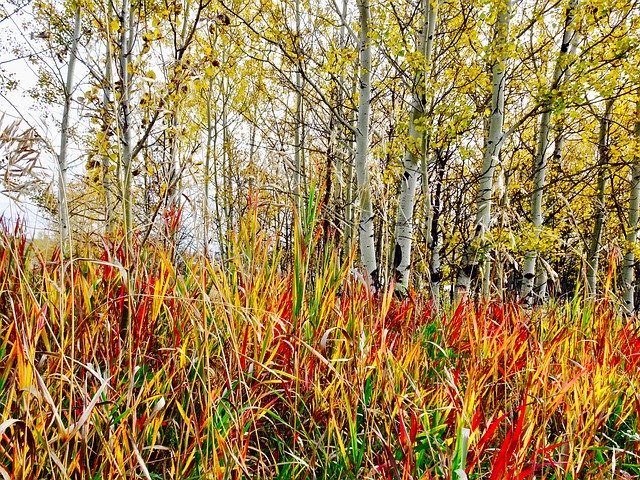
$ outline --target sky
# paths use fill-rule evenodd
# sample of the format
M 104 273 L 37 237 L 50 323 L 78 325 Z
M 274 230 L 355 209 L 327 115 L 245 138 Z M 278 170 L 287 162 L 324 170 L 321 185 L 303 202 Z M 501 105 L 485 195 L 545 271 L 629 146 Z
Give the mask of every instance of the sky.
M 45 107 L 32 98 L 28 91 L 37 85 L 37 70 L 33 63 L 28 60 L 26 54 L 42 54 L 46 56 L 47 52 L 42 50 L 44 43 L 33 37 L 38 33 L 30 20 L 31 14 L 29 4 L 31 0 L 0 0 L 0 117 L 4 116 L 0 130 L 16 120 L 21 120 L 20 132 L 33 126 L 41 137 L 46 139 L 52 149 L 57 148 L 59 134 L 56 127 L 62 110 L 50 105 Z M 45 234 L 51 227 L 51 219 L 27 199 L 21 198 L 17 201 L 0 192 L 0 215 L 12 223 L 19 219 L 25 220 L 28 233 L 34 236 Z M 43 168 L 41 173 L 45 181 L 55 176 L 55 158 L 49 149 L 42 148 L 40 162 Z M 66 68 L 65 62 L 54 63 L 48 62 L 61 74 Z M 15 88 L 7 88 L 7 81 L 15 82 Z

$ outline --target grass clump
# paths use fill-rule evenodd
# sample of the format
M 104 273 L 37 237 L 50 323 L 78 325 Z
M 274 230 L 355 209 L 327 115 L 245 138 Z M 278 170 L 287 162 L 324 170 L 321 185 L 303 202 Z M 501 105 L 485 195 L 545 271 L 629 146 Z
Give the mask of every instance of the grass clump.
M 625 321 L 608 300 L 585 304 L 579 300 L 530 312 L 514 304 L 464 302 L 457 309 L 436 314 L 427 298 L 415 295 L 400 301 L 387 291 L 375 298 L 349 274 L 350 269 L 330 248 L 320 248 L 313 215 L 300 223 L 290 262 L 271 238 L 261 234 L 255 213 L 248 217 L 230 247 L 227 265 L 213 264 L 197 256 L 185 257 L 178 268 L 168 252 L 147 243 L 129 261 L 118 243 L 110 244 L 91 258 L 43 258 L 18 230 L 1 232 L 0 249 L 0 478 L 112 478 L 181 479 L 292 478 L 487 479 L 538 478 L 634 478 L 640 474 L 640 439 L 638 435 L 640 335 L 637 325 Z

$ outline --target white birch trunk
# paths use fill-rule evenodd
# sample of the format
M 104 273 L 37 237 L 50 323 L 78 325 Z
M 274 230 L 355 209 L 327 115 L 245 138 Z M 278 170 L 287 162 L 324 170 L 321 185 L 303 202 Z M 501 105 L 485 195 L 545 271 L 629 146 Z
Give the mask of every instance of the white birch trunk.
M 457 284 L 458 295 L 463 295 L 469 292 L 472 278 L 478 263 L 478 251 L 485 235 L 489 230 L 491 222 L 491 211 L 495 168 L 498 161 L 503 134 L 504 106 L 506 55 L 506 45 L 508 41 L 508 35 L 511 4 L 510 0 L 506 0 L 501 6 L 498 15 L 493 41 L 493 48 L 496 54 L 492 67 L 492 95 L 488 134 L 484 152 L 477 199 L 477 212 L 475 226 L 474 238 L 464 261 L 464 265 L 459 274 Z M 485 259 L 483 271 L 483 294 L 487 296 L 490 274 L 490 262 Z
M 111 162 L 108 152 L 101 158 L 102 174 L 102 184 L 104 191 L 105 222 L 104 227 L 105 234 L 108 235 L 112 233 L 115 225 L 115 213 L 113 208 L 111 177 Z M 111 42 L 107 39 L 106 46 L 105 71 L 105 84 L 103 87 L 103 107 L 106 113 L 107 109 L 112 108 L 111 98 L 111 92 L 113 87 L 112 83 L 113 79 Z M 107 18 L 111 19 L 111 3 L 108 3 Z M 110 128 L 106 124 L 104 128 Z
M 423 148 L 421 162 L 421 184 L 423 199 L 423 227 L 424 237 L 431 251 L 431 256 L 429 268 L 429 280 L 430 290 L 434 304 L 438 309 L 440 304 L 440 279 L 441 275 L 440 260 L 440 253 L 438 241 L 438 228 L 439 216 L 435 211 L 433 203 L 432 190 L 429 174 L 430 158 L 430 134 L 423 135 Z M 431 60 L 434 34 L 439 4 L 439 0 L 427 0 L 427 20 L 428 24 L 427 39 L 425 51 L 425 58 Z M 436 188 L 436 193 L 439 194 L 442 180 L 438 169 Z M 425 92 L 427 91 L 427 82 L 431 82 L 431 77 L 424 76 Z M 433 97 L 430 101 L 430 111 L 433 111 Z M 440 198 L 436 198 L 435 202 L 440 206 Z M 429 61 L 429 70 L 432 70 Z
M 548 298 L 547 288 L 548 278 L 547 268 L 548 264 L 544 263 L 544 258 L 537 256 L 537 263 L 543 263 L 542 267 L 537 266 L 535 276 L 534 292 L 535 298 L 544 303 Z M 554 143 L 554 147 L 552 157 L 553 161 L 557 166 L 562 160 L 562 155 L 565 138 L 564 131 L 557 129 Z M 574 52 L 577 45 L 574 41 L 572 45 L 572 52 Z M 568 74 L 565 80 L 566 82 L 568 79 Z
M 183 166 L 179 155 L 181 134 L 180 136 L 179 131 L 180 126 L 184 120 L 179 119 L 180 113 L 180 105 L 179 100 L 175 100 L 170 126 L 173 134 L 170 140 L 169 154 L 170 162 L 170 168 L 168 182 L 167 201 L 166 205 L 176 213 L 181 206 L 183 189 L 182 178 Z M 174 59 L 174 64 L 178 65 L 181 63 L 191 38 L 190 25 L 189 21 L 191 6 L 191 2 L 187 0 L 184 4 L 184 9 L 182 26 L 179 37 L 175 42 Z M 172 244 L 176 244 L 177 238 L 170 238 L 168 230 L 165 234 Z M 199 10 L 194 21 L 195 23 L 192 27 L 194 28 L 198 21 L 199 15 Z
M 74 29 L 72 42 L 69 57 L 69 62 L 67 70 L 66 82 L 63 86 L 64 94 L 64 103 L 61 127 L 60 148 L 58 158 L 58 204 L 60 240 L 62 245 L 62 251 L 66 254 L 71 254 L 69 208 L 68 210 L 67 187 L 67 182 L 68 160 L 67 155 L 69 136 L 69 121 L 72 98 L 75 67 L 77 56 L 77 49 L 80 35 L 81 23 L 81 17 L 80 8 L 77 6 L 74 17 Z
M 230 88 L 228 79 L 224 76 L 221 83 L 221 88 L 222 106 L 221 110 L 222 146 L 222 165 L 224 170 L 223 177 L 223 193 L 224 197 L 223 201 L 225 216 L 224 223 L 225 239 L 230 238 L 230 234 L 235 225 L 234 218 L 235 213 L 234 208 L 235 199 L 233 175 L 234 173 L 233 156 L 231 150 L 229 127 L 229 112 Z M 226 257 L 226 253 L 223 257 Z
M 303 171 L 303 140 L 302 121 L 303 99 L 302 92 L 303 84 L 301 70 L 300 60 L 296 57 L 296 72 L 295 79 L 296 85 L 294 147 L 294 191 L 296 206 L 299 215 L 301 215 L 303 200 L 303 189 L 302 185 Z M 300 53 L 300 27 L 301 23 L 300 8 L 300 0 L 296 0 L 295 4 L 296 36 L 297 41 L 296 54 Z
M 359 13 L 360 37 L 359 54 L 360 58 L 358 114 L 356 133 L 356 143 L 355 166 L 360 204 L 359 239 L 360 255 L 361 262 L 367 274 L 367 280 L 373 289 L 377 289 L 379 285 L 379 276 L 376 256 L 374 236 L 374 213 L 372 205 L 370 177 L 367 162 L 369 147 L 369 128 L 371 89 L 370 77 L 371 73 L 371 40 L 369 36 L 370 7 L 368 0 L 357 0 Z
M 429 204 L 429 210 L 426 221 L 430 222 L 427 231 L 427 241 L 430 242 L 431 256 L 429 271 L 430 288 L 435 307 L 440 308 L 440 287 L 442 274 L 440 256 L 440 243 L 441 245 L 439 224 L 442 211 L 442 190 L 445 164 L 446 160 L 442 156 L 441 150 L 436 149 L 434 153 L 434 159 L 436 166 L 436 174 L 433 189 L 433 199 L 429 198 L 425 198 L 425 202 L 429 202 L 433 201 L 433 205 Z
M 628 228 L 626 237 L 627 243 L 627 251 L 624 257 L 622 279 L 623 277 L 623 296 L 625 312 L 630 315 L 635 311 L 634 286 L 635 277 L 634 273 L 635 265 L 635 256 L 634 251 L 638 235 L 638 225 L 640 206 L 640 156 L 638 148 L 640 145 L 640 99 L 638 99 L 636 105 L 636 117 L 635 132 L 636 149 L 633 162 L 631 188 L 628 216 Z
M 356 126 L 353 130 L 354 136 L 348 139 L 348 143 L 345 143 L 345 161 L 346 165 L 345 188 L 345 214 L 344 243 L 344 258 L 350 258 L 355 244 L 355 224 L 356 218 L 355 211 L 356 193 L 357 185 L 354 185 L 355 151 L 355 145 L 357 134 L 357 119 L 353 111 L 349 114 L 348 123 Z M 354 80 L 351 89 L 351 95 L 354 99 L 358 88 L 358 82 Z
M 123 0 L 120 18 L 122 24 L 119 45 L 119 55 L 121 90 L 119 127 L 120 131 L 121 163 L 124 176 L 122 180 L 122 199 L 125 235 L 127 251 L 131 252 L 132 245 L 133 225 L 132 172 L 132 135 L 130 121 L 131 108 L 130 103 L 130 88 L 129 69 L 134 31 L 134 20 L 131 14 L 129 0 Z
M 344 231 L 346 224 L 342 217 L 344 182 L 344 161 L 345 151 L 344 144 L 345 140 L 341 134 L 342 125 L 338 116 L 344 118 L 343 111 L 344 98 L 342 88 L 337 85 L 332 92 L 332 99 L 337 113 L 331 112 L 329 141 L 327 152 L 327 179 L 325 208 L 327 211 L 324 215 L 327 221 L 330 217 L 338 231 Z M 346 25 L 342 21 L 338 35 L 338 45 L 340 49 L 345 48 L 346 42 Z M 347 17 L 348 4 L 348 0 L 343 0 L 342 9 L 340 13 L 341 20 Z M 333 202 L 333 207 L 328 203 Z M 333 179 L 331 175 L 333 169 Z
M 592 238 L 592 242 L 587 261 L 587 290 L 590 296 L 595 296 L 597 285 L 597 278 L 599 262 L 599 253 L 601 246 L 601 239 L 604 226 L 606 212 L 605 199 L 605 187 L 606 183 L 608 166 L 609 132 L 611 122 L 614 99 L 607 99 L 605 106 L 605 110 L 600 121 L 600 127 L 598 143 L 598 172 L 597 195 L 595 202 L 596 213 Z
M 437 3 L 432 5 L 430 0 L 424 0 L 424 15 L 425 19 L 419 44 L 421 52 L 425 59 L 426 71 L 416 73 L 410 101 L 409 134 L 409 145 L 405 150 L 403 162 L 404 170 L 401 180 L 398 203 L 398 209 L 395 228 L 394 273 L 396 277 L 398 291 L 406 292 L 409 284 L 413 230 L 415 195 L 421 174 L 422 166 L 421 160 L 426 154 L 422 135 L 416 130 L 416 123 L 424 114 L 423 99 L 427 90 L 426 80 L 429 76 L 434 29 L 435 29 Z
M 213 202 L 217 236 L 218 250 L 220 259 L 224 265 L 227 259 L 226 239 L 228 233 L 225 229 L 226 209 L 226 202 L 223 203 L 223 192 L 226 184 L 226 180 L 220 170 L 226 165 L 220 165 L 221 161 L 218 153 L 219 135 L 219 130 L 217 126 L 220 121 L 220 117 L 215 113 L 217 110 L 217 99 L 215 104 L 212 104 L 213 86 L 213 77 L 209 81 L 209 95 L 208 104 L 209 120 L 211 121 L 210 130 L 211 134 L 210 159 L 209 169 L 212 165 L 213 171 L 210 180 L 214 188 L 214 197 Z M 224 78 L 218 87 L 221 95 L 224 109 L 225 96 L 224 83 Z M 222 178 L 222 189 L 218 180 Z M 213 118 L 210 117 L 213 112 Z
M 212 153 L 213 130 L 212 111 L 213 79 L 211 76 L 208 83 L 206 110 L 207 132 L 204 172 L 203 220 L 204 240 L 204 247 L 205 257 L 209 258 L 209 248 L 210 240 L 209 233 L 210 229 L 209 226 L 210 222 L 209 205 L 210 185 L 211 177 L 210 177 Z
M 531 219 L 536 242 L 540 237 L 541 229 L 544 221 L 542 205 L 547 167 L 547 151 L 549 144 L 549 135 L 551 128 L 551 102 L 547 102 L 543 107 L 538 135 L 534 175 L 534 186 L 531 203 Z M 550 90 L 554 90 L 561 86 L 566 72 L 565 59 L 570 50 L 575 50 L 575 39 L 577 35 L 575 29 L 575 16 L 578 5 L 578 0 L 572 0 L 567 10 L 565 27 L 561 47 L 556 62 L 553 74 L 553 78 Z M 532 304 L 534 299 L 534 281 L 536 277 L 536 265 L 538 256 L 540 253 L 537 246 L 526 254 L 524 262 L 522 283 L 520 295 L 526 304 Z M 543 276 L 546 282 L 546 275 Z

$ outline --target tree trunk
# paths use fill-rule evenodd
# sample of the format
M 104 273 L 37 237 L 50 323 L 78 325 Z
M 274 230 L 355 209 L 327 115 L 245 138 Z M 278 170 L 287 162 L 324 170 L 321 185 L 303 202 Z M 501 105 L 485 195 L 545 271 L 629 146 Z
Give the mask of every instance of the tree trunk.
M 180 207 L 182 194 L 181 175 L 182 169 L 179 156 L 180 140 L 179 130 L 181 121 L 179 120 L 180 110 L 180 104 L 177 96 L 174 105 L 169 105 L 169 108 L 173 108 L 170 124 L 170 131 L 172 134 L 169 139 L 169 156 L 170 168 L 167 183 L 168 191 L 167 189 L 166 207 L 171 210 L 176 214 Z M 184 4 L 184 10 L 183 21 L 179 39 L 174 39 L 174 56 L 173 63 L 178 66 L 182 61 L 187 45 L 188 28 L 189 22 L 188 22 L 191 3 L 187 0 Z M 167 229 L 165 232 L 166 237 L 173 246 L 177 239 L 171 237 L 175 235 L 175 232 L 171 232 Z M 176 86 L 181 80 L 175 78 Z
M 81 17 L 80 8 L 77 6 L 74 17 L 74 29 L 68 64 L 66 81 L 63 86 L 64 92 L 64 103 L 61 130 L 60 148 L 58 158 L 58 204 L 60 240 L 64 254 L 71 254 L 70 229 L 69 213 L 67 195 L 67 176 L 68 164 L 67 153 L 69 137 L 69 120 L 72 98 L 75 67 L 77 56 L 77 49 L 80 35 L 81 21 Z
M 428 153 L 424 151 L 426 146 L 423 140 L 424 135 L 418 132 L 416 125 L 418 120 L 424 116 L 424 101 L 427 89 L 426 80 L 429 76 L 433 40 L 437 11 L 437 2 L 433 6 L 430 0 L 424 0 L 424 24 L 419 44 L 421 52 L 424 57 L 427 70 L 418 72 L 415 76 L 410 102 L 409 133 L 409 144 L 405 149 L 403 162 L 404 170 L 401 180 L 395 229 L 394 272 L 397 283 L 396 289 L 403 293 L 407 291 L 409 284 L 413 230 L 415 196 L 422 168 L 422 160 Z
M 346 163 L 345 200 L 345 224 L 343 244 L 344 246 L 344 259 L 350 259 L 355 242 L 355 225 L 356 217 L 355 212 L 356 192 L 357 186 L 354 185 L 355 143 L 357 135 L 357 128 L 353 128 L 354 136 L 344 143 L 348 154 L 345 159 Z M 348 121 L 350 125 L 354 125 L 357 121 L 353 112 L 350 113 Z M 352 87 L 352 97 L 354 97 L 358 86 L 357 81 L 354 80 Z
M 335 111 L 330 111 L 329 140 L 327 150 L 327 160 L 323 219 L 325 243 L 329 240 L 330 229 L 344 233 L 346 225 L 342 216 L 344 205 L 343 201 L 344 183 L 344 144 L 346 140 L 341 133 L 342 126 L 341 121 L 344 117 L 343 113 L 344 95 L 341 87 L 337 85 L 330 92 Z M 346 48 L 346 25 L 342 20 L 337 41 L 339 49 Z M 348 11 L 348 0 L 343 0 L 342 9 L 340 13 L 341 19 L 346 19 Z
M 600 121 L 600 128 L 598 142 L 598 170 L 597 197 L 595 201 L 596 214 L 592 236 L 592 241 L 587 262 L 587 282 L 588 292 L 591 297 L 595 296 L 596 292 L 599 257 L 599 253 L 601 246 L 602 233 L 604 226 L 606 212 L 605 199 L 605 188 L 608 170 L 609 144 L 609 131 L 611 122 L 614 99 L 612 98 L 606 101 L 605 106 L 605 110 Z
M 219 118 L 216 114 L 209 127 L 212 134 L 211 156 L 210 161 L 213 165 L 213 183 L 215 190 L 214 197 L 215 219 L 217 236 L 218 250 L 220 261 L 225 265 L 227 260 L 226 239 L 226 213 L 226 201 L 223 201 L 219 180 L 222 176 L 223 188 L 224 193 L 226 182 L 220 171 L 220 158 L 218 154 L 218 143 L 219 135 L 218 124 Z M 213 92 L 213 77 L 209 85 L 209 106 L 208 113 L 212 113 L 211 105 Z M 225 101 L 224 83 L 221 82 L 220 89 L 223 105 Z M 217 107 L 217 101 L 215 106 Z
M 360 257 L 362 265 L 366 271 L 368 281 L 374 291 L 379 288 L 380 282 L 376 256 L 374 236 L 374 213 L 372 205 L 370 177 L 367 162 L 369 147 L 369 127 L 371 92 L 370 78 L 371 74 L 371 40 L 369 36 L 369 29 L 370 11 L 369 0 L 357 0 L 359 13 L 360 35 L 359 57 L 360 55 L 358 115 L 356 134 L 356 145 L 355 166 L 360 204 L 359 239 Z
M 624 258 L 623 269 L 623 297 L 625 310 L 627 314 L 632 314 L 635 310 L 634 292 L 635 286 L 634 284 L 635 256 L 634 252 L 638 235 L 638 225 L 640 206 L 640 154 L 638 148 L 640 145 L 640 98 L 636 100 L 636 117 L 635 132 L 636 147 L 632 169 L 632 177 L 628 216 L 628 228 L 626 237 L 627 243 L 627 251 Z
M 477 213 L 473 238 L 463 261 L 463 267 L 459 274 L 457 284 L 457 291 L 459 295 L 464 295 L 469 292 L 472 280 L 478 267 L 479 255 L 484 242 L 484 236 L 488 233 L 491 222 L 491 208 L 492 204 L 494 173 L 499 157 L 503 134 L 505 78 L 509 24 L 511 4 L 510 0 L 506 0 L 501 6 L 497 19 L 493 40 L 494 57 L 492 67 L 492 89 L 491 112 L 487 139 L 485 147 L 477 197 Z M 483 295 L 488 295 L 488 290 L 490 274 L 490 262 L 485 257 L 483 272 Z
M 225 235 L 223 240 L 226 244 L 231 237 L 231 232 L 235 224 L 234 219 L 235 214 L 234 209 L 235 198 L 233 176 L 233 157 L 231 149 L 231 140 L 229 130 L 229 112 L 230 88 L 228 79 L 223 78 L 221 85 L 222 108 L 221 112 L 222 132 L 222 164 L 224 172 L 223 175 L 223 193 L 224 197 L 223 202 L 223 209 L 225 216 L 224 221 L 225 225 L 224 229 Z M 220 245 L 221 251 L 226 252 L 221 256 L 227 260 L 228 245 Z
M 433 206 L 430 219 L 431 225 L 429 229 L 428 241 L 430 242 L 431 256 L 429 271 L 430 287 L 432 298 L 437 309 L 440 305 L 440 286 L 442 276 L 440 254 L 440 236 L 439 223 L 442 210 L 442 191 L 446 158 L 443 154 L 441 149 L 436 149 L 435 153 L 436 171 L 433 201 Z M 425 201 L 432 201 L 426 198 Z
M 121 28 L 119 47 L 120 78 L 121 84 L 119 130 L 120 128 L 120 144 L 121 148 L 120 157 L 124 176 L 122 180 L 122 198 L 126 251 L 129 256 L 132 252 L 133 220 L 132 177 L 132 135 L 130 121 L 131 110 L 130 99 L 130 86 L 129 69 L 134 31 L 134 16 L 131 14 L 129 0 L 124 0 L 120 16 Z
M 296 207 L 300 216 L 304 198 L 303 189 L 304 176 L 303 171 L 304 160 L 303 155 L 304 142 L 303 121 L 303 82 L 301 68 L 300 35 L 301 16 L 300 13 L 300 0 L 296 0 L 295 5 L 296 35 L 296 70 L 295 79 L 296 85 L 294 147 L 294 194 Z
M 113 233 L 115 225 L 115 214 L 113 204 L 111 178 L 112 180 L 111 167 L 111 163 L 108 150 L 101 158 L 102 176 L 102 184 L 104 192 L 104 209 L 105 214 L 104 227 L 104 231 L 107 236 Z M 108 39 L 106 43 L 105 62 L 105 77 L 103 87 L 103 106 L 105 118 L 103 119 L 104 125 L 104 133 L 108 132 L 111 127 L 108 123 L 107 116 L 108 109 L 112 108 L 112 98 L 111 94 L 113 86 L 113 71 L 112 63 L 113 59 L 111 42 Z M 112 5 L 110 1 L 107 7 L 107 18 L 110 19 L 112 15 Z
M 212 108 L 213 84 L 213 78 L 211 77 L 208 82 L 206 112 L 207 130 L 207 134 L 205 158 L 203 181 L 204 185 L 203 208 L 203 239 L 204 253 L 205 257 L 209 258 L 210 230 L 210 224 L 209 201 L 211 177 L 210 174 L 211 168 L 213 133 Z
M 553 99 L 549 99 L 543 106 L 543 112 L 540 119 L 540 126 L 538 135 L 534 174 L 534 183 L 531 204 L 531 218 L 536 244 L 539 239 L 544 219 L 542 205 L 547 167 L 547 151 L 549 143 L 549 134 L 551 130 L 551 111 Z M 555 65 L 550 91 L 556 90 L 562 85 L 567 69 L 565 65 L 566 55 L 575 49 L 576 44 L 574 40 L 577 36 L 575 29 L 575 16 L 578 5 L 578 0 L 571 0 L 570 4 L 567 9 L 564 33 L 560 50 Z M 532 251 L 527 252 L 524 262 L 523 277 L 520 295 L 526 304 L 532 304 L 534 299 L 534 281 L 536 277 L 536 267 L 537 259 L 540 254 L 537 244 Z

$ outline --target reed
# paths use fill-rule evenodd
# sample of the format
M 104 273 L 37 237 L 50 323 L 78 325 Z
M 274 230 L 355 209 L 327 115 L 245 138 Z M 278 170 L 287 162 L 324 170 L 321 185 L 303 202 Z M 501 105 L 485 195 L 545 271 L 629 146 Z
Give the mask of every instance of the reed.
M 231 244 L 228 266 L 215 265 L 198 256 L 185 256 L 177 267 L 172 254 L 151 243 L 138 246 L 134 261 L 128 262 L 119 243 L 107 243 L 90 257 L 65 260 L 55 253 L 45 258 L 18 228 L 0 232 L 0 478 L 92 479 L 109 478 L 234 479 L 238 478 L 539 479 L 637 478 L 640 473 L 638 415 L 640 408 L 640 330 L 622 317 L 611 297 L 589 303 L 579 298 L 529 312 L 514 304 L 465 302 L 437 315 L 428 299 L 416 292 L 400 301 L 389 290 L 375 297 L 349 274 L 351 265 L 320 241 L 316 207 L 311 201 L 298 222 L 293 252 L 289 256 L 258 228 L 257 205 L 251 210 Z

